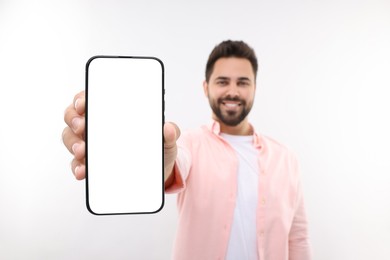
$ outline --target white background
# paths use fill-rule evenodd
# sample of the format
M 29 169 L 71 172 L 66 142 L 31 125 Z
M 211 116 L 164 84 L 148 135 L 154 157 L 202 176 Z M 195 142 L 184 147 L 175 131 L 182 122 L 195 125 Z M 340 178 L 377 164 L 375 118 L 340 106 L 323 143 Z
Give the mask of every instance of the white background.
M 166 70 L 166 118 L 179 124 L 182 129 L 194 128 L 209 121 L 210 109 L 201 89 L 207 55 L 215 45 L 224 39 L 243 39 L 256 49 L 260 65 L 256 101 L 250 119 L 259 131 L 276 139 L 292 148 L 299 156 L 310 227 L 311 240 L 315 260 L 340 259 L 387 259 L 390 254 L 390 124 L 389 120 L 390 102 L 390 1 L 359 0 L 234 1 L 194 1 L 190 3 L 166 1 L 0 1 L 0 259 L 170 259 L 176 225 L 175 196 L 167 196 L 165 209 L 156 215 L 96 217 L 88 213 L 85 206 L 84 181 L 78 182 L 72 176 L 69 165 L 71 157 L 62 144 L 63 112 L 78 91 L 84 88 L 84 71 L 87 58 L 97 54 L 146 55 L 159 57 L 164 62 Z

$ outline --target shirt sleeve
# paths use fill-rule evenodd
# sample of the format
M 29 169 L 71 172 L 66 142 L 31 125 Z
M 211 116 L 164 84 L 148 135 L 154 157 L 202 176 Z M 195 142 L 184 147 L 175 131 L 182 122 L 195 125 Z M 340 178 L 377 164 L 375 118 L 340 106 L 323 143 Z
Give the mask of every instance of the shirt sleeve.
M 191 155 L 188 149 L 183 146 L 182 144 L 178 143 L 178 152 L 176 160 L 175 159 L 174 172 L 173 170 L 174 178 L 172 184 L 167 187 L 165 187 L 165 193 L 169 194 L 174 193 L 178 193 L 182 191 L 186 188 L 186 180 L 189 174 L 191 166 Z
M 296 203 L 295 212 L 289 236 L 289 260 L 311 260 L 312 258 L 311 252 L 308 235 L 308 225 L 304 202 L 302 187 L 299 175 L 298 163 L 295 160 L 296 169 L 298 178 Z

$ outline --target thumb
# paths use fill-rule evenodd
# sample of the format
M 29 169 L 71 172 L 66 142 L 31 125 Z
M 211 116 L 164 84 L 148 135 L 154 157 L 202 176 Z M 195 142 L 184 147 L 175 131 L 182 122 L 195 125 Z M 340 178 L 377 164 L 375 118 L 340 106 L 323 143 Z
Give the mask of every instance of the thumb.
M 165 122 L 163 131 L 164 133 L 164 180 L 167 181 L 167 180 L 172 173 L 174 165 L 175 160 L 177 155 L 177 150 L 176 141 L 179 137 L 180 135 L 180 131 L 176 124 L 172 123 L 166 123 Z
M 180 134 L 180 130 L 177 125 L 171 122 L 168 122 L 164 124 L 164 148 L 166 149 L 170 149 L 176 146 L 176 140 L 179 138 Z

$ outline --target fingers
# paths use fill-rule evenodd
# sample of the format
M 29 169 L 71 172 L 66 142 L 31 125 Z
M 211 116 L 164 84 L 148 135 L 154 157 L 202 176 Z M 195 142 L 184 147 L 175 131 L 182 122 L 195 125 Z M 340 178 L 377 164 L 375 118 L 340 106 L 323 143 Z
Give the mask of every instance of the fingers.
M 67 126 L 64 130 L 62 135 L 64 144 L 69 151 L 70 153 L 74 155 L 74 158 L 71 165 L 72 171 L 77 180 L 81 180 L 85 178 L 85 142 L 78 136 L 68 127 Z
M 85 120 L 84 116 L 80 116 L 73 107 L 74 106 L 69 106 L 65 112 L 64 119 L 64 120 L 74 133 L 80 136 L 82 136 L 84 135 L 85 127 Z
M 85 162 L 84 160 L 80 161 L 75 159 L 74 158 L 71 164 L 72 171 L 74 175 L 77 180 L 83 180 L 85 178 L 86 170 L 85 166 Z
M 74 97 L 73 104 L 76 111 L 79 115 L 84 115 L 85 113 L 85 92 L 83 91 L 81 91 Z
M 64 120 L 68 126 L 72 129 L 74 133 L 80 136 L 84 136 L 85 126 L 85 119 L 84 115 L 85 109 L 85 103 L 84 90 L 76 95 L 72 104 L 67 107 L 64 114 Z
M 84 90 L 75 96 L 72 104 L 67 107 L 64 114 L 64 120 L 68 126 L 64 128 L 62 135 L 63 142 L 68 150 L 74 157 L 71 164 L 72 171 L 76 178 L 76 179 L 81 180 L 85 178 L 85 144 L 84 140 L 85 122 L 85 97 Z
M 85 156 L 85 142 L 68 127 L 66 127 L 63 131 L 62 137 L 63 141 L 63 142 L 68 150 L 68 151 L 74 155 L 76 159 L 83 159 Z

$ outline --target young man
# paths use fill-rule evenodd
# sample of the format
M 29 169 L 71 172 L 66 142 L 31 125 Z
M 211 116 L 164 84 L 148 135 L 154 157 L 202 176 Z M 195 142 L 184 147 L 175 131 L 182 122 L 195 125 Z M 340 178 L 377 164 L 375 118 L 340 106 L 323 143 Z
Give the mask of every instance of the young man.
M 311 259 L 308 241 L 307 223 L 304 206 L 297 161 L 292 152 L 279 143 L 256 132 L 247 117 L 253 105 L 256 87 L 257 59 L 253 50 L 243 41 L 224 41 L 215 47 L 209 57 L 206 67 L 206 75 L 203 88 L 213 113 L 210 125 L 185 133 L 179 138 L 180 132 L 178 127 L 170 122 L 164 125 L 165 185 L 167 193 L 178 193 L 179 220 L 174 255 L 174 259 L 226 259 L 307 260 Z M 74 104 L 70 105 L 65 113 L 65 122 L 70 126 L 64 129 L 63 136 L 65 145 L 74 155 L 72 169 L 77 179 L 85 178 L 84 153 L 85 145 L 82 139 L 84 128 L 84 97 L 82 92 L 75 96 Z

